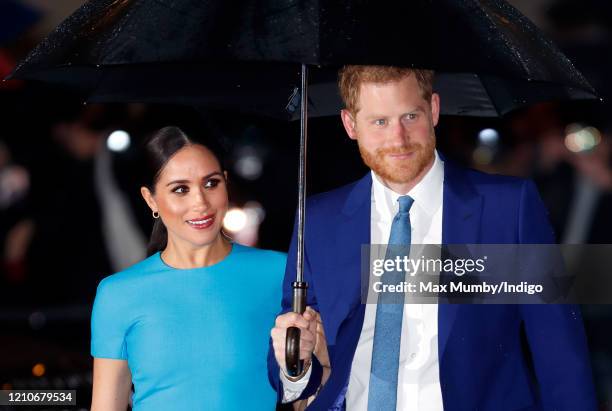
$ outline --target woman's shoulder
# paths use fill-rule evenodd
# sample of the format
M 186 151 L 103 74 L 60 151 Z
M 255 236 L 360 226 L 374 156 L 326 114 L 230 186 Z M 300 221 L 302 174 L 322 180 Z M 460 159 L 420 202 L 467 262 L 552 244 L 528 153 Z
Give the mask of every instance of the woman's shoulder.
M 98 285 L 98 290 L 105 288 L 113 288 L 113 289 L 132 286 L 137 286 L 143 279 L 149 275 L 162 270 L 164 268 L 160 263 L 159 253 L 156 253 L 118 272 L 105 277 Z
M 285 264 L 286 262 L 287 254 L 279 251 L 263 249 L 252 247 L 234 243 L 233 246 L 233 253 L 236 259 L 245 260 L 245 259 L 254 260 L 264 263 L 273 264 Z
M 233 263 L 242 266 L 248 266 L 253 270 L 284 273 L 286 264 L 287 254 L 279 251 L 262 249 L 242 245 L 234 243 L 233 246 Z
M 233 274 L 232 278 L 235 279 L 239 278 L 249 282 L 252 292 L 258 295 L 262 298 L 262 302 L 267 301 L 275 313 L 278 308 L 277 305 L 281 297 L 282 283 L 284 276 L 286 266 L 287 254 L 282 252 L 257 248 L 234 244 L 232 253 L 233 257 L 233 262 L 230 269 Z

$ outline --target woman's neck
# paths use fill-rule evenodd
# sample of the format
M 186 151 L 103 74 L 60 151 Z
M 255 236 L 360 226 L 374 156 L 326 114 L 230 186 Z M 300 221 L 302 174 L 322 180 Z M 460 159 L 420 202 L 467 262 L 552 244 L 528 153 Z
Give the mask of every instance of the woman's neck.
M 176 241 L 169 239 L 167 246 L 161 253 L 161 257 L 166 264 L 172 267 L 182 269 L 199 268 L 213 265 L 223 260 L 230 253 L 232 246 L 221 234 L 212 243 L 203 247 L 191 247 L 180 244 Z

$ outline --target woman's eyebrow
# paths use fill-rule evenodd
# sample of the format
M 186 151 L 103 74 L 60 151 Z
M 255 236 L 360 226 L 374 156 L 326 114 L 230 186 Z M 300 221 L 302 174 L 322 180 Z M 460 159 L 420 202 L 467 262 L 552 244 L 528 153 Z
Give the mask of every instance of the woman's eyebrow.
M 165 186 L 169 186 L 175 184 L 185 184 L 190 182 L 190 180 L 184 179 L 180 179 L 178 180 L 174 180 L 166 184 L 168 185 Z M 215 175 L 224 175 L 219 171 L 215 171 L 202 177 L 202 181 L 203 180 L 207 179 Z

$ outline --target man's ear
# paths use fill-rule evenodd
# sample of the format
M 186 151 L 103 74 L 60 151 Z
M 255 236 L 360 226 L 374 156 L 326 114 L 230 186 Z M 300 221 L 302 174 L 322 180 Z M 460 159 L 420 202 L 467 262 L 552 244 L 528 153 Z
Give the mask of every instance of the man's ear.
M 433 93 L 431 98 L 431 102 L 432 122 L 434 127 L 437 126 L 439 120 L 440 110 L 440 98 L 439 94 L 435 93 Z
M 151 210 L 153 212 L 157 212 L 158 208 L 155 200 L 152 193 L 151 192 L 147 187 L 142 186 L 140 190 L 143 198 Z
M 346 109 L 344 109 L 340 112 L 343 125 L 350 139 L 356 140 L 357 138 L 356 129 L 356 125 L 355 120 L 352 114 Z

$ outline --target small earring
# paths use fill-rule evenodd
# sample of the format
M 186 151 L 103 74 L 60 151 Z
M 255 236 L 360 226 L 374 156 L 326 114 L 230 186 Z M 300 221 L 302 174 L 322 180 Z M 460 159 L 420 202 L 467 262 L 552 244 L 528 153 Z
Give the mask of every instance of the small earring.
M 158 211 L 154 211 L 153 210 L 152 215 L 154 219 L 158 219 L 160 216 L 159 217 L 159 213 Z
M 222 229 L 221 228 L 220 232 L 223 237 L 227 240 L 231 242 L 233 242 L 233 238 L 227 233 Z

